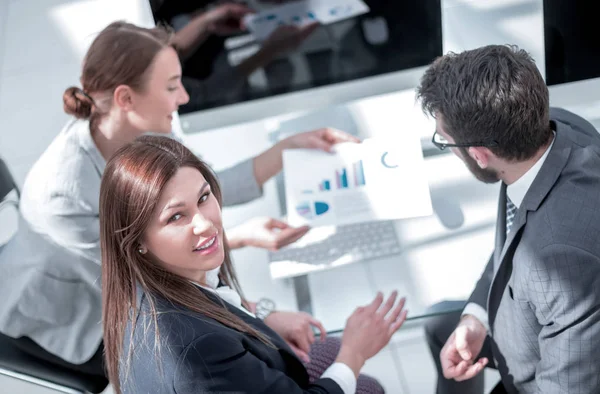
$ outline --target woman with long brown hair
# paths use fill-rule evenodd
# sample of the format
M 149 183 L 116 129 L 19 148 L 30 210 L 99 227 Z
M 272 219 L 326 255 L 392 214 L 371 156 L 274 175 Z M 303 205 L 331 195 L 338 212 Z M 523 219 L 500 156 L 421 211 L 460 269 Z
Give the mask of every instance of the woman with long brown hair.
M 82 87 L 72 87 L 66 90 L 63 97 L 65 111 L 73 117 L 34 165 L 26 178 L 20 201 L 21 220 L 17 234 L 0 252 L 0 332 L 13 338 L 16 344 L 35 357 L 104 379 L 102 352 L 99 221 L 99 193 L 101 178 L 107 161 L 114 152 L 137 137 L 148 132 L 171 134 L 172 113 L 189 98 L 181 83 L 181 67 L 171 32 L 161 28 L 148 29 L 122 22 L 114 22 L 100 32 L 93 42 L 84 59 L 81 78 Z M 294 135 L 257 156 L 218 174 L 224 190 L 223 205 L 234 205 L 260 197 L 265 182 L 282 169 L 282 150 L 293 148 L 329 149 L 335 143 L 354 139 L 344 133 L 329 128 Z M 251 245 L 266 248 L 275 248 L 294 241 L 306 232 L 308 228 L 293 228 L 273 219 L 260 222 L 253 221 L 252 231 L 234 232 L 229 243 L 232 248 Z M 304 348 L 307 354 L 313 320 L 309 315 L 295 314 L 292 320 L 305 328 Z
M 315 383 L 309 384 L 306 369 L 284 340 L 246 309 L 231 261 L 221 218 L 221 192 L 216 177 L 209 168 L 180 143 L 166 137 L 144 136 L 121 148 L 107 164 L 100 189 L 100 228 L 102 256 L 104 340 L 109 377 L 117 394 L 154 392 L 179 394 L 225 392 L 248 393 L 355 393 L 357 377 L 365 361 L 379 352 L 407 318 L 403 299 L 396 303 L 396 292 L 384 303 L 380 293 L 370 305 L 357 309 L 348 320 L 343 336 L 341 349 L 334 364 Z M 218 279 L 209 276 L 218 269 Z

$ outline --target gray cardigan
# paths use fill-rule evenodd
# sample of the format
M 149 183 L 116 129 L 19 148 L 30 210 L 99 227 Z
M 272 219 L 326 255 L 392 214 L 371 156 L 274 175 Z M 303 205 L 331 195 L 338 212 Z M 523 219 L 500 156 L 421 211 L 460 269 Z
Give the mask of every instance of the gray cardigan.
M 21 215 L 18 232 L 0 252 L 0 331 L 12 337 L 28 336 L 49 352 L 75 364 L 84 363 L 92 357 L 102 340 L 100 280 L 99 201 L 101 178 L 106 163 L 92 140 L 87 121 L 74 120 L 68 123 L 34 165 L 27 176 L 20 201 Z M 263 193 L 254 177 L 252 159 L 217 174 L 223 190 L 223 206 L 241 204 L 259 197 Z

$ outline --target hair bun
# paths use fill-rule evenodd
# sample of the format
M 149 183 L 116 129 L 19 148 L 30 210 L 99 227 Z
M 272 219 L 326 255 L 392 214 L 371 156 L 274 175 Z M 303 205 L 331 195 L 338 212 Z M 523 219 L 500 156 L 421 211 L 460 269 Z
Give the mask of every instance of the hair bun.
M 81 88 L 75 87 L 71 87 L 66 89 L 63 95 L 64 110 L 67 114 L 72 115 L 79 119 L 89 119 L 92 112 L 92 108 L 94 104 L 92 100 Z

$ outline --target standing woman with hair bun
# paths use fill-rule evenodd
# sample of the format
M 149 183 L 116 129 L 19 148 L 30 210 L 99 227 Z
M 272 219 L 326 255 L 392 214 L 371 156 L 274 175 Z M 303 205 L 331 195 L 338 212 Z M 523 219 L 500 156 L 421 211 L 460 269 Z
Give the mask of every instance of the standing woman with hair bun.
M 0 332 L 13 338 L 18 346 L 38 358 L 104 379 L 101 315 L 101 262 L 99 224 L 99 202 L 101 178 L 108 160 L 117 150 L 147 132 L 171 135 L 172 113 L 189 98 L 181 83 L 181 68 L 171 32 L 161 28 L 146 29 L 122 22 L 115 22 L 106 27 L 94 40 L 84 59 L 81 78 L 82 87 L 69 87 L 64 94 L 64 110 L 73 117 L 32 167 L 25 181 L 20 202 L 20 220 L 18 232 L 0 252 Z M 293 148 L 308 148 L 330 150 L 334 143 L 356 140 L 345 133 L 328 128 L 295 135 L 281 142 L 259 155 L 217 175 L 223 189 L 224 206 L 243 203 L 261 196 L 263 184 L 282 169 L 282 150 Z M 306 232 L 307 228 L 292 228 L 274 219 L 254 220 L 249 224 L 228 231 L 230 248 L 253 246 L 274 249 L 295 241 Z M 323 326 L 307 314 L 290 313 L 285 322 L 286 327 L 299 325 L 306 328 L 305 335 L 314 342 L 310 325 Z M 293 334 L 283 338 L 294 344 Z

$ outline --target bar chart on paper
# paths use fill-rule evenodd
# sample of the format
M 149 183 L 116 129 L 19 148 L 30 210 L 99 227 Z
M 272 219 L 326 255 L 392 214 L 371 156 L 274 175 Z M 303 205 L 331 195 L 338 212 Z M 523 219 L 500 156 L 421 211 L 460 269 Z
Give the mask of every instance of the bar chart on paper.
M 431 206 L 426 179 L 419 172 L 423 160 L 419 149 L 418 157 L 408 158 L 405 152 L 390 150 L 384 143 L 368 140 L 360 144 L 340 144 L 335 154 L 312 151 L 296 150 L 284 152 L 284 170 L 288 221 L 293 225 L 309 224 L 314 225 L 346 224 L 365 221 L 397 219 L 431 214 Z M 405 186 L 410 189 L 411 193 L 402 192 Z
M 364 170 L 362 160 L 352 164 L 352 185 L 356 187 L 362 186 L 366 185 L 364 174 Z M 342 189 L 346 189 L 350 187 L 350 184 L 348 178 L 348 170 L 344 168 L 340 170 L 336 170 L 334 176 L 333 174 L 333 179 L 335 179 L 335 189 L 339 190 Z M 323 179 L 318 185 L 318 191 L 324 191 L 331 190 L 332 183 L 331 179 Z

